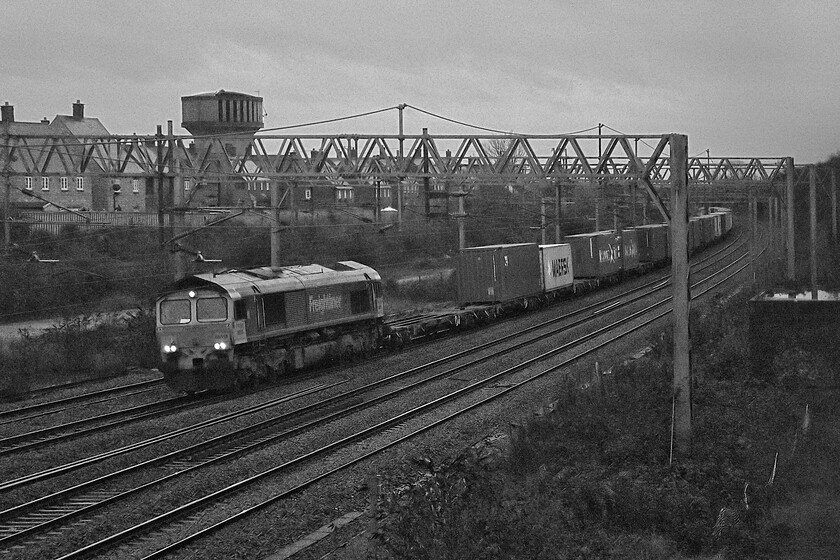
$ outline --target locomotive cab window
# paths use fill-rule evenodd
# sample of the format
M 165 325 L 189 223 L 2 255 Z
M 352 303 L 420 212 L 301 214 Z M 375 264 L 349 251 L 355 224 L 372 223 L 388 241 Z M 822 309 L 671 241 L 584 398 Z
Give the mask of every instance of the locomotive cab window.
M 371 310 L 369 293 L 367 289 L 354 290 L 350 295 L 351 313 L 356 314 L 369 312 Z
M 199 322 L 209 322 L 224 321 L 228 318 L 227 300 L 220 297 L 214 297 L 210 298 L 199 298 L 196 303 L 196 314 Z
M 166 325 L 189 323 L 191 319 L 191 306 L 189 300 L 169 300 L 160 302 L 160 323 Z
M 234 301 L 234 320 L 247 320 L 247 310 L 246 301 L 243 299 Z

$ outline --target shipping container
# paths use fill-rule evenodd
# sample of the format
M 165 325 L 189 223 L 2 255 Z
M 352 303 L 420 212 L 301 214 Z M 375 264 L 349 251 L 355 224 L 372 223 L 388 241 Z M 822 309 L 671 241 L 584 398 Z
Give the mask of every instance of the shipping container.
M 711 241 L 712 237 L 712 225 L 709 215 L 704 215 L 699 217 L 700 227 L 700 246 L 705 247 Z
M 721 238 L 723 234 L 723 213 L 712 213 L 710 215 L 712 220 L 713 228 L 713 239 L 716 240 Z
M 591 233 L 567 236 L 563 240 L 571 245 L 572 255 L 576 278 L 600 278 L 612 275 L 620 272 L 622 264 L 621 238 L 612 231 L 602 231 Z
M 724 210 L 723 213 L 723 231 L 724 235 L 728 234 L 731 230 L 733 226 L 733 214 L 731 210 Z
M 622 251 L 622 269 L 625 271 L 632 271 L 639 267 L 640 260 L 639 255 L 639 246 L 637 233 L 635 229 L 625 229 L 620 231 Z
M 458 266 L 458 297 L 460 303 L 489 303 L 507 301 L 522 297 L 539 294 L 541 290 L 541 274 L 539 246 L 533 243 L 498 245 L 468 248 L 462 250 L 459 255 Z
M 702 245 L 702 234 L 700 218 L 696 217 L 689 218 L 688 237 L 688 246 L 689 252 L 694 252 Z
M 574 274 L 571 250 L 571 246 L 568 244 L 539 245 L 541 266 L 542 272 L 542 291 L 547 292 L 573 286 L 574 280 Z
M 639 251 L 639 260 L 642 262 L 664 262 L 670 258 L 670 247 L 668 242 L 669 236 L 669 224 L 646 224 L 648 225 L 637 226 L 636 228 Z

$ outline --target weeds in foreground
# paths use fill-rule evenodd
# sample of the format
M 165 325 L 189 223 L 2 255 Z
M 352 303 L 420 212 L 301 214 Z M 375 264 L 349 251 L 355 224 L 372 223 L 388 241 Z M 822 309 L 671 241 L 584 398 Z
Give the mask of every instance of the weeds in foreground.
M 489 466 L 468 453 L 452 462 L 431 468 L 425 476 L 392 488 L 384 500 L 384 518 L 377 539 L 380 558 L 678 558 L 683 557 L 762 558 L 793 545 L 793 529 L 786 521 L 773 518 L 773 508 L 787 499 L 806 457 L 806 437 L 802 430 L 803 394 L 790 388 L 826 379 L 811 366 L 818 361 L 779 360 L 771 382 L 748 376 L 747 344 L 726 344 L 744 331 L 746 296 L 738 296 L 729 301 L 718 301 L 694 320 L 702 345 L 695 348 L 695 360 L 703 374 L 697 379 L 692 456 L 669 465 L 669 442 L 671 375 L 667 351 L 656 347 L 651 356 L 614 368 L 603 390 L 565 391 L 558 412 L 529 422 L 511 443 L 505 461 Z M 821 401 L 836 401 L 836 391 L 824 386 Z M 653 346 L 668 345 L 663 338 Z
M 103 320 L 92 316 L 73 317 L 59 321 L 40 336 L 35 337 L 24 331 L 20 339 L 9 343 L 0 349 L 0 371 L 4 372 L 0 380 L 0 398 L 13 399 L 36 387 L 106 377 L 121 374 L 129 367 L 154 367 L 156 358 L 156 347 L 154 339 L 154 317 L 150 312 L 139 311 L 127 321 L 110 319 Z

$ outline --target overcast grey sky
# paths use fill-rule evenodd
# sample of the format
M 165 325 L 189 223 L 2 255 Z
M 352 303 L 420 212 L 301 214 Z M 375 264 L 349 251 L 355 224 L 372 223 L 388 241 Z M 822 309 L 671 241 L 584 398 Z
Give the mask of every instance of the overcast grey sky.
M 223 89 L 262 95 L 267 112 L 266 127 L 277 127 L 343 116 L 407 103 L 438 114 L 490 128 L 525 133 L 563 133 L 594 127 L 600 122 L 627 134 L 687 133 L 690 155 L 710 149 L 712 156 L 794 156 L 799 164 L 820 161 L 840 151 L 840 1 L 804 1 L 520 1 L 373 1 L 323 2 L 173 1 L 6 0 L 1 11 L 0 102 L 13 103 L 17 120 L 33 121 L 69 113 L 76 98 L 114 134 L 153 134 L 156 125 L 173 119 L 180 134 L 180 96 Z M 311 133 L 397 132 L 397 112 L 307 129 Z M 475 133 L 407 109 L 404 132 Z

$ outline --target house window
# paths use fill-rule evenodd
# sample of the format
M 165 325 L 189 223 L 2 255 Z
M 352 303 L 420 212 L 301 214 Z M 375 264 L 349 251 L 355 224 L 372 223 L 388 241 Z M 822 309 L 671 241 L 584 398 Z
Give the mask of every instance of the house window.
M 46 176 L 42 178 L 42 191 L 49 191 L 50 189 L 50 177 Z
M 69 181 L 67 177 L 61 177 L 60 180 L 60 190 L 63 191 L 68 191 L 69 187 Z
M 32 177 L 25 177 L 25 189 L 31 191 L 33 187 L 32 188 L 33 181 Z
M 304 196 L 306 200 L 311 200 L 312 196 L 312 194 L 311 189 L 307 188 L 304 192 Z
M 139 193 L 139 179 L 135 178 L 133 179 L 132 180 L 132 192 L 136 194 L 137 193 Z
M 77 177 L 75 178 L 76 190 L 79 191 L 84 191 L 84 177 Z
M 184 191 L 188 193 L 191 189 L 191 179 L 186 177 L 183 181 Z

